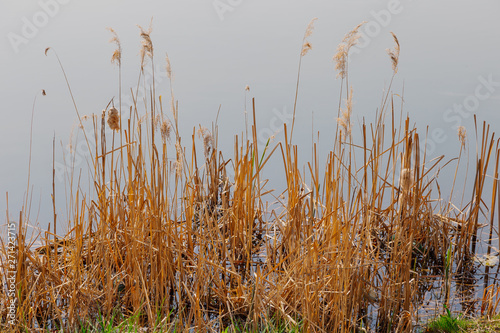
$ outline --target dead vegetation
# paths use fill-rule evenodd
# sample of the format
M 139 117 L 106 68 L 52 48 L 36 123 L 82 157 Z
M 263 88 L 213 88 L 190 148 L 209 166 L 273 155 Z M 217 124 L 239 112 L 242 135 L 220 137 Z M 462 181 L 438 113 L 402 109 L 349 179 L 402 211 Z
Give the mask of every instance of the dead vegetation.
M 426 290 L 422 276 L 442 275 L 445 286 L 449 276 L 462 272 L 475 254 L 478 229 L 485 222 L 494 231 L 494 208 L 497 203 L 499 144 L 486 124 L 476 131 L 479 138 L 473 194 L 471 202 L 460 209 L 431 199 L 442 196 L 437 181 L 437 174 L 447 163 L 442 156 L 429 160 L 423 148 L 423 140 L 408 118 L 398 123 L 394 100 L 389 88 L 373 124 L 362 124 L 362 137 L 354 141 L 349 128 L 353 94 L 347 84 L 348 73 L 346 64 L 349 47 L 357 39 L 355 30 L 346 36 L 337 65 L 346 93 L 346 110 L 340 108 L 336 140 L 325 165 L 319 165 L 316 144 L 311 145 L 312 157 L 304 171 L 298 163 L 297 150 L 291 139 L 292 129 L 284 125 L 285 140 L 274 145 L 258 146 L 255 103 L 250 115 L 253 119 L 247 141 L 236 135 L 232 157 L 217 148 L 218 127 L 194 129 L 191 137 L 183 141 L 178 130 L 178 106 L 171 90 L 171 112 L 163 112 L 163 103 L 152 86 L 146 104 L 136 101 L 129 111 L 112 106 L 93 119 L 93 131 L 84 136 L 92 152 L 89 162 L 92 176 L 93 193 L 85 193 L 78 184 L 79 178 L 74 175 L 69 198 L 72 204 L 69 232 L 61 238 L 48 229 L 40 238 L 42 246 L 32 249 L 26 239 L 27 225 L 25 209 L 19 213 L 17 249 L 18 329 L 74 329 L 101 316 L 111 319 L 117 313 L 135 319 L 138 326 L 167 331 L 221 331 L 237 322 L 250 331 L 259 331 L 272 319 L 308 332 L 410 331 L 416 321 Z M 279 157 L 286 180 L 284 192 L 268 189 L 262 173 L 271 156 Z M 148 30 L 140 29 L 144 42 L 140 70 L 153 63 L 153 47 Z M 482 303 L 489 313 L 495 313 L 498 303 L 498 288 L 489 286 Z M 397 47 L 390 55 L 395 75 L 399 59 L 399 42 L 393 34 Z M 121 67 L 121 48 L 112 58 Z M 491 201 L 483 196 L 487 188 L 493 189 Z M 8 299 L 5 289 L 0 289 L 2 304 Z M 301 61 L 311 46 L 301 48 Z M 271 207 L 266 200 L 273 197 L 278 204 Z M 6 246 L 3 242 L 0 251 L 5 259 Z M 461 132 L 460 142 L 465 142 L 465 132 Z M 1 314 L 5 319 L 6 309 L 2 305 Z M 112 40 L 120 44 L 115 32 Z M 491 167 L 495 176 L 488 178 Z M 172 70 L 168 59 L 169 79 Z

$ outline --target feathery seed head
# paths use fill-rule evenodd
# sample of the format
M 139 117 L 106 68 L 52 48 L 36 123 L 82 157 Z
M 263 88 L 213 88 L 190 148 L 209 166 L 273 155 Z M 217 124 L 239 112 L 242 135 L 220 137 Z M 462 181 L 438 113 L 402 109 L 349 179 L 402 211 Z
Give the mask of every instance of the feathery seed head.
M 172 127 L 171 122 L 167 119 L 165 119 L 161 124 L 160 130 L 161 128 L 161 134 L 163 142 L 170 141 L 170 135 Z
M 245 91 L 250 91 L 250 89 L 249 85 L 246 85 L 245 87 Z
M 170 80 L 172 77 L 172 72 L 171 65 L 168 54 L 167 52 L 166 57 L 166 68 L 167 76 Z
M 388 49 L 386 50 L 391 59 L 392 64 L 392 68 L 395 73 L 397 73 L 398 67 L 399 56 L 400 50 L 400 45 L 398 39 L 394 33 L 392 32 L 390 33 L 392 34 L 395 44 L 395 45 L 394 49 Z
M 350 48 L 355 45 L 356 45 L 358 40 L 360 37 L 359 30 L 366 22 L 367 21 L 363 21 L 354 28 L 348 33 L 344 36 L 344 38 L 342 42 L 346 44 L 348 48 Z
M 152 31 L 152 19 L 151 21 L 148 30 L 145 30 L 142 26 L 138 25 L 141 31 L 140 35 L 142 39 L 141 44 L 141 52 L 140 50 L 141 58 L 141 62 L 144 66 L 144 63 L 146 56 L 150 58 L 154 57 L 153 56 L 153 44 L 150 35 Z
M 314 23 L 317 19 L 318 18 L 313 18 L 308 25 L 305 32 L 303 39 L 303 45 L 301 51 L 301 57 L 305 56 L 308 52 L 308 51 L 312 49 L 312 47 L 311 43 L 306 40 L 306 39 L 312 35 L 314 28 Z
M 170 105 L 171 111 L 174 116 L 174 119 L 177 119 L 177 110 L 175 106 L 175 102 L 174 97 L 173 95 L 170 102 Z
M 153 124 L 155 129 L 158 129 L 161 123 L 161 118 L 159 114 L 156 114 L 156 115 L 154 119 Z
M 110 128 L 117 131 L 120 129 L 120 123 L 119 112 L 115 107 L 111 107 L 108 112 L 108 117 L 107 122 Z
M 198 133 L 199 137 L 203 140 L 204 152 L 205 157 L 208 158 L 213 149 L 214 140 L 212 135 L 208 129 L 200 126 Z
M 339 76 L 342 80 L 344 78 L 346 73 L 347 51 L 346 44 L 342 43 L 337 46 L 337 51 L 333 58 L 335 62 L 335 69 L 338 73 L 337 74 L 337 79 Z
M 461 144 L 461 146 L 465 148 L 466 138 L 466 130 L 464 126 L 460 126 L 458 129 L 458 137 Z
M 314 22 L 319 18 L 313 18 L 309 23 L 306 29 L 304 36 L 304 40 L 312 35 L 312 34 L 314 30 Z
M 142 123 L 146 120 L 146 115 L 144 115 L 140 117 L 137 122 L 137 126 L 138 130 L 140 128 Z
M 182 148 L 180 144 L 179 140 L 177 140 L 175 145 L 176 151 L 176 157 L 175 168 L 177 176 L 179 176 L 179 178 L 182 174 L 182 162 L 184 157 Z
M 81 123 L 78 125 L 80 129 L 84 129 L 83 122 L 89 119 L 91 117 L 87 115 L 85 115 L 81 117 Z
M 120 41 L 117 34 L 114 29 L 110 28 L 107 29 L 112 33 L 112 38 L 110 39 L 110 43 L 115 43 L 117 47 L 115 51 L 113 53 L 111 60 L 112 63 L 117 63 L 119 67 L 121 64 L 121 58 L 122 50 Z
M 406 192 L 410 189 L 413 184 L 414 180 L 414 175 L 412 170 L 408 168 L 404 168 L 401 172 L 399 181 L 401 189 Z
M 347 64 L 348 56 L 350 48 L 356 45 L 360 37 L 359 30 L 367 21 L 363 21 L 355 27 L 355 28 L 345 35 L 341 43 L 337 47 L 337 51 L 333 58 L 335 62 L 335 70 L 338 71 L 337 78 L 339 77 L 343 79 L 346 75 Z
M 305 56 L 308 52 L 308 51 L 312 49 L 312 45 L 309 43 L 311 42 L 305 41 L 302 48 L 301 55 L 301 56 Z
M 350 136 L 352 131 L 351 119 L 352 111 L 352 101 L 353 91 L 352 87 L 351 87 L 349 96 L 347 100 L 345 100 L 346 109 L 341 108 L 342 117 L 337 119 L 339 126 L 343 128 L 343 135 L 346 137 Z
M 73 139 L 74 133 L 74 129 L 76 124 L 72 126 L 69 139 L 69 143 L 67 144 L 67 148 L 70 154 L 74 152 Z

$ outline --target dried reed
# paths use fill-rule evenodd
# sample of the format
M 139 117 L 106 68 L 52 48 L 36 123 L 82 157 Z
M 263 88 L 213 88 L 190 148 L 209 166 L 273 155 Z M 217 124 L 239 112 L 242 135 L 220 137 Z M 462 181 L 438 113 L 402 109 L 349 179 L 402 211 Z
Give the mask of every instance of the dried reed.
M 397 129 L 393 102 L 385 104 L 372 127 L 362 123 L 363 136 L 356 145 L 360 148 L 363 162 L 359 169 L 354 166 L 359 159 L 350 145 L 336 141 L 322 166 L 314 144 L 306 170 L 298 163 L 298 148 L 291 143 L 291 130 L 284 125 L 285 140 L 259 154 L 255 102 L 253 106 L 253 122 L 248 140 L 235 139 L 234 155 L 229 159 L 217 148 L 217 125 L 210 130 L 200 126 L 199 135 L 203 142 L 203 158 L 199 160 L 194 129 L 187 146 L 183 144 L 178 128 L 178 110 L 172 94 L 173 123 L 162 114 L 160 97 L 156 100 L 153 87 L 143 110 L 136 99 L 128 119 L 119 125 L 120 112 L 113 107 L 108 110 L 108 126 L 124 138 L 118 149 L 106 138 L 105 113 L 100 120 L 94 116 L 94 138 L 91 171 L 92 193 L 84 193 L 77 178 L 67 233 L 61 239 L 49 230 L 40 236 L 43 245 L 34 249 L 26 242 L 26 213 L 21 211 L 18 223 L 16 287 L 18 291 L 17 326 L 18 330 L 85 329 L 85 322 L 96 322 L 104 318 L 116 324 L 120 317 L 132 319 L 135 325 L 157 331 L 220 331 L 238 324 L 246 331 L 263 331 L 270 322 L 279 322 L 285 331 L 295 328 L 309 332 L 350 332 L 368 327 L 382 331 L 409 331 L 415 323 L 427 289 L 426 275 L 441 274 L 446 266 L 454 275 L 474 251 L 481 212 L 490 210 L 483 201 L 488 166 L 495 151 L 495 186 L 497 186 L 499 151 L 487 126 L 483 126 L 473 195 L 466 220 L 458 219 L 446 207 L 442 210 L 431 200 L 437 188 L 433 174 L 439 172 L 441 159 L 426 161 L 425 152 L 421 152 L 419 135 L 408 119 Z M 275 193 L 266 187 L 263 171 L 271 157 L 280 154 L 286 181 L 285 190 L 276 196 L 277 204 L 270 207 L 266 200 Z M 357 40 L 359 25 L 344 38 L 338 59 L 338 70 L 342 78 L 347 75 L 345 64 L 349 49 Z M 498 288 L 488 287 L 483 298 L 483 313 L 491 313 L 499 306 Z M 154 54 L 149 32 L 141 28 L 143 40 L 141 63 Z M 353 93 L 349 91 L 341 131 L 349 135 Z M 6 244 L 2 242 L 0 248 L 0 268 L 5 273 Z M 392 120 L 389 140 L 385 141 L 384 116 Z M 400 46 L 394 35 L 397 47 L 394 53 L 393 68 L 396 73 Z M 3 305 L 9 299 L 3 287 L 0 296 Z M 311 35 L 314 19 L 307 28 L 304 40 Z M 171 129 L 175 132 L 175 142 L 169 142 Z M 167 56 L 167 73 L 171 79 L 170 61 Z M 463 264 L 444 265 L 452 259 Z M 6 309 L 1 307 L 0 313 L 5 319 Z M 406 204 L 397 204 L 402 195 Z M 395 178 L 400 165 L 400 179 Z M 120 159 L 113 154 L 120 150 Z

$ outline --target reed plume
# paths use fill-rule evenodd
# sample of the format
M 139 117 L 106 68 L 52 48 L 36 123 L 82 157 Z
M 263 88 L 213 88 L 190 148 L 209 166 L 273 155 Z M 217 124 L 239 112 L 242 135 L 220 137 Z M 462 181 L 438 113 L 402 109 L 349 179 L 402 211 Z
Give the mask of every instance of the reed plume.
M 180 143 L 178 139 L 175 144 L 176 153 L 176 157 L 175 166 L 174 168 L 178 177 L 181 177 L 182 175 L 182 169 L 184 157 L 184 152 Z
M 111 32 L 112 36 L 112 37 L 109 42 L 111 43 L 115 43 L 116 44 L 116 48 L 112 55 L 111 59 L 111 63 L 116 63 L 119 67 L 121 64 L 121 60 L 122 50 L 121 43 L 115 30 L 111 28 L 106 28 Z
M 305 32 L 304 36 L 304 40 L 312 35 L 312 34 L 314 30 L 314 23 L 317 19 L 318 18 L 313 18 L 308 25 Z
M 414 179 L 413 171 L 412 170 L 408 168 L 404 168 L 401 172 L 399 181 L 401 189 L 405 192 L 408 192 L 413 185 Z
M 308 51 L 312 49 L 312 45 L 308 40 L 307 42 L 307 38 L 311 36 L 314 30 L 314 23 L 317 19 L 318 18 L 313 18 L 308 25 L 305 32 L 303 39 L 303 44 L 301 52 L 301 57 L 305 56 L 308 52 Z
M 364 21 L 359 24 L 353 29 L 345 35 L 341 43 L 337 47 L 337 53 L 333 56 L 333 60 L 335 63 L 335 70 L 338 71 L 337 78 L 340 77 L 341 79 L 345 78 L 347 71 L 347 65 L 349 52 L 352 47 L 356 45 L 360 36 L 359 30 L 366 22 Z
M 172 70 L 170 60 L 167 52 L 166 57 L 166 69 L 167 77 L 170 79 L 172 79 Z
M 339 125 L 343 130 L 343 137 L 345 138 L 350 137 L 352 130 L 351 120 L 352 110 L 352 102 L 353 90 L 351 86 L 350 93 L 345 101 L 346 106 L 345 109 L 341 108 L 341 111 L 342 117 L 337 118 L 338 123 Z
M 208 129 L 200 126 L 198 133 L 198 134 L 201 140 L 202 138 L 204 149 L 204 154 L 206 158 L 209 158 L 210 154 L 213 149 L 214 140 L 212 135 Z
M 140 51 L 141 59 L 141 64 L 144 65 L 145 59 L 147 57 L 152 58 L 153 56 L 153 44 L 150 35 L 152 31 L 152 18 L 149 26 L 147 30 L 145 30 L 142 26 L 138 25 L 137 25 L 141 31 L 140 35 L 142 39 L 141 42 L 141 47 Z
M 303 45 L 301 53 L 301 56 L 305 56 L 308 52 L 308 51 L 312 49 L 312 44 L 310 42 L 306 41 Z
M 465 148 L 466 138 L 466 130 L 464 126 L 460 126 L 458 129 L 458 137 L 462 147 Z
M 392 64 L 392 68 L 395 74 L 396 72 L 397 74 L 399 58 L 400 50 L 400 45 L 397 37 L 392 31 L 391 34 L 393 37 L 395 44 L 395 45 L 394 49 L 386 49 L 387 52 L 391 59 Z
M 115 107 L 111 107 L 108 112 L 107 122 L 110 128 L 117 131 L 120 129 L 120 121 L 119 112 Z
M 161 123 L 160 129 L 163 142 L 170 141 L 170 137 L 172 126 L 171 122 L 167 119 L 164 119 Z

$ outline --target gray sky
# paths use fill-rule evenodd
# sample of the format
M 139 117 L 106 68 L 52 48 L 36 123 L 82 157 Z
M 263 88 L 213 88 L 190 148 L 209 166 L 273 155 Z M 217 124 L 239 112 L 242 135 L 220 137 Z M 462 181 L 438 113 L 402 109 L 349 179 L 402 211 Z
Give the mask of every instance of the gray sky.
M 0 88 L 3 104 L 0 126 L 0 210 L 5 221 L 5 192 L 9 192 L 10 216 L 16 220 L 25 194 L 28 168 L 30 121 L 33 101 L 36 96 L 31 185 L 33 190 L 33 212 L 41 206 L 39 222 L 44 227 L 51 218 L 52 139 L 55 133 L 57 143 L 56 160 L 63 162 L 62 153 L 77 119 L 64 79 L 53 54 L 44 55 L 45 47 L 53 47 L 57 52 L 65 68 L 81 115 L 99 113 L 113 96 L 118 96 L 118 70 L 109 61 L 115 46 L 108 43 L 110 36 L 107 27 L 115 28 L 123 45 L 123 91 L 137 85 L 140 39 L 137 24 L 147 27 L 152 16 L 156 66 L 162 73 L 157 82 L 157 92 L 167 97 L 170 89 L 164 73 L 165 53 L 169 54 L 174 74 L 174 91 L 180 107 L 180 123 L 183 135 L 187 138 L 198 123 L 210 128 L 221 104 L 219 141 L 227 157 L 233 156 L 233 136 L 244 129 L 244 88 L 247 84 L 252 88 L 248 96 L 256 98 L 259 127 L 263 138 L 281 124 L 293 108 L 298 60 L 304 30 L 311 19 L 317 17 L 314 34 L 308 39 L 314 47 L 303 60 L 295 137 L 305 152 L 310 147 L 312 111 L 314 114 L 314 131 L 320 131 L 320 151 L 325 154 L 332 139 L 339 96 L 340 81 L 336 79 L 332 57 L 343 36 L 361 21 L 369 22 L 363 29 L 362 45 L 351 58 L 349 75 L 354 91 L 354 121 L 365 117 L 371 122 L 392 74 L 391 64 L 385 49 L 394 47 L 390 31 L 397 35 L 401 44 L 399 71 L 393 84 L 393 92 L 401 94 L 404 84 L 405 110 L 425 135 L 425 126 L 442 131 L 431 155 L 457 155 L 459 147 L 454 126 L 460 123 L 472 133 L 472 114 L 477 113 L 480 120 L 488 120 L 497 130 L 500 107 L 500 2 L 496 0 L 466 1 L 407 0 L 395 1 L 341 0 L 330 1 L 198 0 L 156 1 L 106 0 L 46 0 L 34 1 L 2 0 L 0 7 L 1 52 L 0 57 Z M 61 204 L 59 209 L 64 211 L 64 183 L 58 181 L 56 191 Z M 41 89 L 46 89 L 47 96 L 40 96 Z

